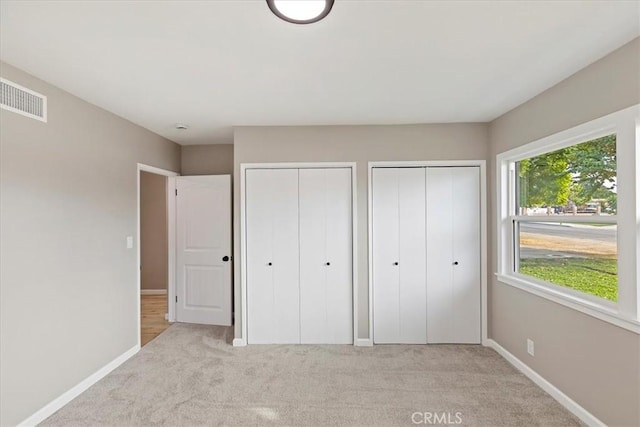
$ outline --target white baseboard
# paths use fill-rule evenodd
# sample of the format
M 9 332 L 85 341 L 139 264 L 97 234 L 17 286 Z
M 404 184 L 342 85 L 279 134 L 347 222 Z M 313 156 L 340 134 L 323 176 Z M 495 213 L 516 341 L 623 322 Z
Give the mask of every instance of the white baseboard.
M 138 344 L 119 356 L 75 386 L 70 389 L 52 401 L 32 415 L 20 423 L 17 427 L 28 427 L 35 426 L 43 421 L 100 380 L 127 360 L 134 355 L 140 350 L 140 345 Z
M 232 345 L 235 347 L 243 347 L 247 345 L 246 341 L 242 338 L 234 338 L 232 342 Z
M 485 345 L 492 348 L 516 368 L 541 388 L 582 421 L 589 426 L 596 427 L 606 427 L 606 424 L 601 421 L 596 417 L 560 390 L 507 350 L 495 341 L 491 339 L 487 339 Z
M 167 294 L 167 290 L 165 289 L 141 289 L 140 292 L 141 295 L 165 295 Z
M 371 347 L 373 346 L 373 342 L 372 340 L 368 338 L 369 339 L 356 339 L 354 345 L 357 347 Z

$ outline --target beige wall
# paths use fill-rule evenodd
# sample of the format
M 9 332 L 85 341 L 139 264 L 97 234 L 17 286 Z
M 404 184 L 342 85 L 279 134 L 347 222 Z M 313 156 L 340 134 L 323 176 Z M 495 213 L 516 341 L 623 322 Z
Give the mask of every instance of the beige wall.
M 490 336 L 508 350 L 594 415 L 609 425 L 640 426 L 640 336 L 631 332 L 493 280 L 490 274 Z M 489 193 L 492 197 L 490 208 L 495 206 L 494 160 L 496 154 L 571 127 L 625 108 L 640 102 L 640 38 L 626 45 L 491 123 L 491 164 Z M 526 353 L 526 337 L 535 340 L 536 356 L 532 357 Z M 491 241 L 492 266 L 490 270 L 495 272 L 496 236 Z M 493 237 L 496 212 L 491 208 L 489 226 Z
M 137 162 L 175 171 L 180 169 L 180 149 L 176 144 L 71 95 L 6 64 L 0 64 L 0 76 L 48 96 L 48 123 L 39 122 L 4 110 L 0 111 L 0 225 L 2 237 L 0 251 L 0 406 L 0 425 L 15 425 L 41 408 L 137 344 L 137 270 L 136 249 L 126 249 L 126 236 L 136 236 L 137 210 L 136 203 Z
M 235 336 L 241 337 L 240 274 L 239 232 L 240 224 L 240 163 L 278 162 L 357 162 L 357 224 L 358 284 L 360 313 L 357 313 L 359 324 L 358 338 L 368 338 L 368 318 L 367 314 L 368 296 L 367 201 L 367 162 L 389 160 L 483 160 L 487 158 L 488 148 L 488 126 L 484 124 L 435 124 L 431 125 L 295 127 L 240 127 L 235 129 L 234 142 L 234 201 L 235 269 Z
M 167 210 L 167 177 L 146 172 L 141 172 L 140 181 L 140 205 L 141 225 L 140 234 L 141 256 L 141 289 L 167 290 L 168 280 L 168 233 Z
M 181 175 L 216 175 L 233 174 L 233 159 L 234 149 L 232 144 L 213 144 L 211 145 L 202 145 L 182 146 L 182 164 Z

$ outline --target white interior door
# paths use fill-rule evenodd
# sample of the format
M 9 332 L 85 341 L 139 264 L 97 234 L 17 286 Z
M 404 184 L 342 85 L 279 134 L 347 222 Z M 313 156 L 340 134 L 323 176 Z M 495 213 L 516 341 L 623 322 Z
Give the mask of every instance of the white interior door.
M 177 260 L 176 271 L 177 280 L 176 287 L 176 321 L 181 322 L 231 326 L 231 178 L 228 174 L 219 176 L 185 176 L 176 178 L 176 217 Z
M 352 311 L 352 217 L 351 173 L 350 168 L 330 168 L 326 169 L 299 169 L 299 197 L 300 255 L 300 329 L 301 343 L 349 344 L 353 342 Z
M 429 343 L 479 343 L 481 327 L 480 320 L 480 272 L 479 167 L 434 167 L 427 169 L 426 175 L 427 211 L 427 337 Z
M 300 343 L 299 278 L 298 182 L 298 169 L 247 169 L 245 177 L 246 216 L 247 312 L 248 343 Z
M 426 343 L 426 298 L 425 197 L 425 168 L 374 168 L 372 172 L 373 176 L 373 214 L 373 265 L 374 343 Z

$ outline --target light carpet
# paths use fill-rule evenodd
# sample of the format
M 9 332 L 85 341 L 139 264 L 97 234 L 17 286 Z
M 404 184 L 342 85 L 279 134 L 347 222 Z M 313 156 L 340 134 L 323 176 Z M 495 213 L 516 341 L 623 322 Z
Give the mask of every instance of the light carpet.
M 468 345 L 382 345 L 366 348 L 341 345 L 253 345 L 236 349 L 229 344 L 230 328 L 182 324 L 174 324 L 128 361 L 41 424 L 47 426 L 127 426 L 131 425 L 210 426 L 286 425 L 291 426 L 402 426 L 440 424 L 491 426 L 574 426 L 582 424 L 576 418 L 491 349 Z

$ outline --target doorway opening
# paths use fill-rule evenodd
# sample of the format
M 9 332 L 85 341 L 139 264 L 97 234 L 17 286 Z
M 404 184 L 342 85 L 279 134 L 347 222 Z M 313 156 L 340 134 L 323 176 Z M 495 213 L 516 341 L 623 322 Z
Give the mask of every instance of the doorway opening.
M 168 303 L 173 271 L 171 264 L 173 257 L 171 246 L 173 228 L 172 223 L 175 219 L 172 212 L 169 195 L 176 173 L 138 164 L 138 263 L 139 267 L 138 288 L 138 306 L 139 310 L 138 323 L 138 333 L 140 346 L 144 346 L 160 334 L 170 326 L 169 307 Z

